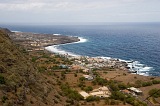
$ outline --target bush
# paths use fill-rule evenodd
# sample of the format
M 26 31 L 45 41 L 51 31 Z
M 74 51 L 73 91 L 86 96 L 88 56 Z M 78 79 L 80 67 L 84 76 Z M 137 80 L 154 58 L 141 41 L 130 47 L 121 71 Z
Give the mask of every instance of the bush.
M 92 91 L 94 89 L 90 86 L 86 87 L 84 90 L 87 92 Z
M 0 84 L 5 84 L 5 80 L 3 76 L 1 74 L 0 76 Z
M 114 91 L 119 91 L 119 88 L 117 84 L 113 83 L 112 83 L 108 86 Z
M 38 57 L 32 57 L 32 62 L 36 62 L 37 58 Z
M 99 85 L 105 85 L 107 82 L 108 81 L 102 78 L 98 77 L 97 76 L 96 81 L 98 84 Z
M 74 100 L 72 99 L 67 99 L 66 102 L 69 103 L 71 104 L 69 106 L 74 104 Z
M 116 101 L 112 99 L 110 103 L 110 105 L 116 105 Z
M 152 84 L 152 82 L 142 82 L 142 86 L 144 87 L 153 85 Z
M 47 71 L 47 68 L 43 66 L 42 67 L 38 67 L 39 72 L 45 72 L 46 69 Z
M 152 83 L 155 84 L 160 84 L 160 80 L 152 80 Z
M 1 99 L 4 104 L 5 102 L 8 98 L 5 96 L 4 95 Z
M 85 81 L 85 77 L 80 77 L 79 80 L 81 81 Z
M 70 88 L 71 87 L 67 84 L 63 84 L 62 86 L 61 84 L 61 88 L 64 94 L 65 95 L 69 97 L 71 99 L 76 100 L 80 101 L 78 100 L 83 100 L 83 97 L 76 91 Z
M 118 91 L 114 91 L 113 93 L 112 91 L 112 94 L 110 98 L 115 100 L 119 100 L 123 101 L 124 105 L 127 101 L 127 103 L 132 105 L 135 106 L 148 106 L 146 104 L 134 98 L 135 97 L 128 96 Z
M 41 57 L 44 58 L 50 58 L 49 55 L 45 54 Z
M 127 87 L 128 86 L 123 83 L 119 83 L 121 84 L 118 84 L 119 89 L 126 89 Z
M 106 98 L 105 100 L 105 104 L 108 105 L 110 104 L 110 102 L 109 98 Z
M 81 82 L 78 84 L 78 87 L 85 87 L 86 86 L 85 83 Z
M 87 103 L 88 102 L 95 101 L 99 101 L 101 99 L 98 97 L 90 96 L 86 98 Z
M 135 80 L 135 87 L 138 88 L 142 86 L 142 81 L 141 80 L 137 80 L 136 82 Z
M 156 98 L 160 97 L 160 89 L 155 89 L 157 88 L 153 89 L 149 91 L 149 95 L 155 97 Z
M 74 76 L 77 77 L 77 75 L 78 74 L 74 73 Z
M 61 74 L 62 79 L 65 79 L 66 77 L 65 73 L 66 75 L 66 72 L 64 71 L 62 71 Z
M 114 91 L 116 92 L 112 92 L 111 98 L 117 100 L 122 100 L 122 102 L 125 98 L 125 95 L 122 93 L 118 91 Z

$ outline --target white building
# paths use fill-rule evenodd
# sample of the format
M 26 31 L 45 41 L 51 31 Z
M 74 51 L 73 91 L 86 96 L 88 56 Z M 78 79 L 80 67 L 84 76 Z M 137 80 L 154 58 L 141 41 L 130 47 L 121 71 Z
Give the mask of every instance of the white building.
M 82 76 L 86 78 L 85 79 L 89 80 L 93 80 L 94 79 L 93 76 L 89 75 L 84 75 Z
M 81 94 L 84 98 L 85 99 L 90 96 L 87 92 L 83 91 L 79 92 L 79 94 Z
M 109 87 L 104 86 L 97 89 L 95 89 L 89 94 L 92 96 L 97 96 L 102 98 L 105 97 L 110 97 L 111 94 L 108 88 Z
M 142 94 L 143 93 L 140 89 L 132 87 L 128 88 L 129 91 L 130 89 L 130 91 L 135 93 L 138 94 Z

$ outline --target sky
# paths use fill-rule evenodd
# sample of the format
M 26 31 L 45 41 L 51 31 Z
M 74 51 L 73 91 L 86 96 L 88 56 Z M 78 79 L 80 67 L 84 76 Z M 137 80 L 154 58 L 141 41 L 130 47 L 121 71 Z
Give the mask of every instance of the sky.
M 160 0 L 0 0 L 0 23 L 40 23 L 44 24 L 59 23 L 77 23 L 98 22 L 160 22 Z

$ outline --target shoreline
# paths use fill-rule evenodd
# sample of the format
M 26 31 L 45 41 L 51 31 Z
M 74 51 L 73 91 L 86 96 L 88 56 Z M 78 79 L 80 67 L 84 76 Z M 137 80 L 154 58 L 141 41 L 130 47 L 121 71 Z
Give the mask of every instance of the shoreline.
M 98 59 L 103 59 L 103 61 L 110 61 L 114 62 L 112 61 L 116 62 L 114 64 L 118 63 L 120 65 L 117 67 L 123 66 L 123 69 L 128 70 L 129 73 L 136 74 L 144 76 L 152 76 L 148 74 L 148 71 L 153 69 L 152 67 L 144 66 L 144 64 L 139 63 L 141 62 L 130 60 L 124 60 L 117 58 L 108 57 L 98 56 L 95 57 L 83 56 L 76 54 L 75 54 L 71 52 L 66 51 L 58 48 L 59 46 L 64 45 L 72 44 L 81 43 L 87 42 L 87 39 L 86 39 L 79 37 L 77 38 L 81 40 L 77 42 L 76 42 L 61 44 L 49 46 L 45 47 L 46 50 L 52 53 L 58 54 L 64 56 L 68 58 L 81 58 L 86 57 L 84 58 L 88 58 L 92 59 L 91 58 L 95 59 L 100 58 Z M 145 70 L 145 74 L 144 72 Z
M 81 38 L 83 37 L 78 37 L 79 41 L 75 42 L 68 43 L 62 44 L 53 45 L 45 47 L 45 49 L 53 53 L 59 54 L 62 55 L 67 55 L 72 57 L 73 56 L 74 57 L 79 56 L 81 55 L 77 55 L 73 53 L 62 50 L 57 48 L 58 46 L 65 45 L 74 44 L 78 43 L 82 43 L 87 42 L 87 39 Z
M 64 55 L 70 57 L 87 57 L 89 56 L 83 56 L 75 54 L 74 53 L 59 49 L 58 47 L 62 45 L 74 44 L 78 43 L 82 43 L 87 42 L 87 39 L 81 38 L 83 37 L 70 36 L 66 36 L 59 34 L 42 34 L 29 32 L 13 31 L 12 31 L 14 34 L 26 36 L 27 35 L 31 36 L 31 37 L 36 35 L 37 38 L 35 39 L 39 39 L 38 37 L 39 36 L 48 40 L 46 44 L 46 42 L 41 43 L 41 46 L 38 46 L 36 44 L 32 44 L 37 46 L 34 46 L 34 47 L 38 48 L 35 50 L 46 50 L 52 53 L 54 53 Z M 97 57 L 88 57 L 90 58 L 96 58 L 98 57 L 102 59 L 107 60 L 119 60 L 117 61 L 118 63 L 121 62 L 123 64 L 127 64 L 127 66 L 125 68 L 131 73 L 133 73 L 145 76 L 151 76 L 153 75 L 149 75 L 148 71 L 153 70 L 153 68 L 151 67 L 146 66 L 137 61 L 128 60 L 124 60 L 117 58 L 105 57 L 101 57 L 97 56 Z M 52 40 L 53 41 L 48 42 L 51 38 Z M 27 50 L 29 50 L 33 48 L 32 46 L 30 49 Z M 26 38 L 24 41 L 27 40 Z M 44 40 L 42 39 L 40 39 L 40 40 Z M 33 39 L 32 41 L 34 41 Z M 38 45 L 40 45 L 39 43 Z M 64 39 L 66 40 L 63 40 Z

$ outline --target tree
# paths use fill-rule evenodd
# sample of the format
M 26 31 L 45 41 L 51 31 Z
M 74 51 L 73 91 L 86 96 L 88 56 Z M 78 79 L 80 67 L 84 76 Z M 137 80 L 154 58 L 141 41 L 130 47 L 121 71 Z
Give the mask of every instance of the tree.
M 123 83 L 119 83 L 121 84 L 118 84 L 119 89 L 126 89 L 127 87 L 128 86 Z
M 0 84 L 5 84 L 5 80 L 3 76 L 1 74 L 0 76 Z
M 160 89 L 158 89 L 154 88 L 156 89 L 152 89 L 149 91 L 149 95 L 152 96 L 156 98 L 160 97 Z
M 109 98 L 106 98 L 105 100 L 105 104 L 108 105 L 110 104 L 110 102 Z
M 74 76 L 77 77 L 77 73 L 74 73 Z
M 152 80 L 152 83 L 155 84 L 160 84 L 160 80 Z
M 101 99 L 98 97 L 90 96 L 86 98 L 87 103 L 88 102 L 95 101 L 99 101 Z
M 144 87 L 147 86 L 151 86 L 152 84 L 152 82 L 148 81 L 150 82 L 142 82 L 142 86 Z
M 90 86 L 86 87 L 84 90 L 87 92 L 92 91 L 94 89 Z
M 119 89 L 120 88 L 116 85 L 118 84 L 112 83 L 109 85 L 112 90 L 114 91 L 118 91 Z
M 85 77 L 80 77 L 79 80 L 81 81 L 85 81 Z

